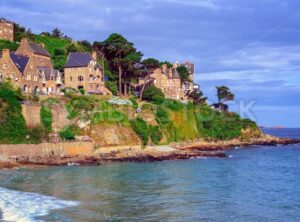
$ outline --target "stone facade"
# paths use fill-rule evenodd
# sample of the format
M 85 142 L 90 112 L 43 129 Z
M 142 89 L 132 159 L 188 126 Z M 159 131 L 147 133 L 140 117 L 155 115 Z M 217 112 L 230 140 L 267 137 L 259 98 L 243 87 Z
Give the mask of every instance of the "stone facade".
M 186 100 L 186 94 L 188 91 L 192 91 L 195 87 L 196 86 L 192 83 L 183 83 L 183 85 L 181 85 L 181 81 L 180 80 L 179 75 L 176 69 L 179 66 L 186 66 L 189 70 L 192 82 L 193 82 L 194 78 L 194 64 L 188 62 L 181 64 L 177 62 L 173 65 L 173 67 L 172 68 L 168 68 L 166 64 L 163 64 L 162 67 L 153 70 L 149 80 L 142 79 L 144 78 L 139 79 L 139 85 L 141 85 L 145 83 L 145 81 L 152 83 L 158 88 L 160 88 L 165 95 L 166 98 L 178 100 Z
M 5 79 L 10 79 L 13 84 L 17 87 L 21 88 L 24 93 L 31 93 L 50 94 L 55 95 L 59 94 L 62 87 L 62 77 L 59 71 L 54 69 L 52 64 L 50 55 L 44 47 L 43 45 L 38 44 L 29 42 L 26 38 L 23 38 L 19 47 L 15 52 L 11 52 L 7 49 L 3 50 L 0 60 L 0 81 L 3 81 Z
M 105 86 L 103 71 L 101 66 L 97 62 L 95 53 L 91 55 L 87 53 L 79 52 L 69 54 L 67 63 L 64 69 L 65 87 L 73 88 L 77 90 L 80 89 L 84 89 L 87 93 L 94 94 L 110 95 L 111 93 Z
M 9 41 L 13 42 L 14 40 L 14 23 L 3 18 L 0 18 L 0 39 L 8 40 Z

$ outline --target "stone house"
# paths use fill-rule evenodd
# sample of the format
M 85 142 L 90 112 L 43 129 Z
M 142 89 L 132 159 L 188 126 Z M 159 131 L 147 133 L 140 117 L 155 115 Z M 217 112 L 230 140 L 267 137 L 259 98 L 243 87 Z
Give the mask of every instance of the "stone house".
M 0 81 L 3 81 L 5 79 L 10 79 L 13 84 L 18 87 L 25 93 L 55 94 L 53 95 L 59 94 L 62 86 L 62 79 L 61 75 L 58 70 L 54 69 L 51 61 L 51 57 L 43 45 L 29 42 L 26 38 L 22 39 L 19 47 L 15 52 L 11 52 L 7 49 L 3 50 L 2 55 L 0 59 Z
M 4 18 L 0 18 L 0 39 L 8 40 L 9 41 L 13 42 L 14 40 L 14 23 Z
M 178 100 L 187 100 L 186 95 L 188 91 L 192 91 L 195 87 L 195 84 L 193 83 L 194 75 L 194 64 L 186 62 L 187 63 L 181 64 L 177 62 L 170 68 L 168 68 L 166 64 L 163 64 L 162 67 L 156 69 L 152 71 L 151 75 L 149 80 L 146 80 L 144 78 L 140 78 L 139 81 L 138 85 L 142 85 L 143 84 L 147 81 L 147 83 L 151 83 L 158 88 L 160 88 L 165 95 L 166 98 Z M 185 83 L 181 84 L 180 78 L 176 68 L 182 65 L 183 65 L 187 67 L 190 73 L 192 83 Z
M 84 52 L 71 52 L 68 57 L 67 62 L 64 67 L 65 87 L 76 89 L 76 90 L 80 89 L 84 89 L 88 93 L 93 94 L 106 95 L 110 95 L 111 93 L 105 86 L 104 76 L 102 68 L 97 62 L 97 57 L 95 51 L 91 54 Z

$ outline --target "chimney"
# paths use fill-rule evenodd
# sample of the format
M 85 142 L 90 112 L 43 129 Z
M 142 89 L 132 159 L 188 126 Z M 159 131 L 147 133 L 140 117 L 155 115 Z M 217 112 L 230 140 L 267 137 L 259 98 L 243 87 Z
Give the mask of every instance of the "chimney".
M 92 58 L 95 60 L 97 60 L 97 52 L 96 51 L 92 51 Z
M 28 44 L 28 39 L 26 38 L 22 38 L 21 41 L 21 45 L 26 44 Z
M 2 52 L 2 56 L 5 57 L 9 57 L 10 55 L 10 50 L 8 49 L 3 49 Z
M 40 46 L 44 48 L 45 48 L 45 44 L 43 43 L 39 43 Z

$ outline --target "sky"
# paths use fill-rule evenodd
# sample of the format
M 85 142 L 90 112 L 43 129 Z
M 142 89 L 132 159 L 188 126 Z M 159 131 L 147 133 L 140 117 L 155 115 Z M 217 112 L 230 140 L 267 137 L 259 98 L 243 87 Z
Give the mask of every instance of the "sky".
M 163 61 L 190 61 L 196 64 L 196 72 L 195 79 L 210 102 L 216 102 L 215 86 L 227 84 L 236 96 L 235 101 L 230 104 L 230 109 L 239 112 L 241 116 L 255 120 L 261 126 L 275 126 L 300 127 L 300 0 L 294 0 L 42 0 L 0 0 L 0 17 L 6 17 L 32 30 L 35 33 L 52 30 L 56 27 L 60 28 L 65 34 L 76 40 L 102 41 L 112 33 L 119 33 L 125 36 L 129 41 L 134 42 L 136 47 L 143 52 L 145 58 L 153 57 Z

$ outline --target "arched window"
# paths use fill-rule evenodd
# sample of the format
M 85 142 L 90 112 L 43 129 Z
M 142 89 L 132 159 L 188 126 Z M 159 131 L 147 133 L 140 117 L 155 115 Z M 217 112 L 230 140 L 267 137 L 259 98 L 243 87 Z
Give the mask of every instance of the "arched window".
M 89 77 L 89 81 L 94 81 L 95 79 L 95 77 L 91 74 Z
M 78 80 L 79 82 L 83 82 L 84 80 L 83 76 L 78 76 Z
M 98 74 L 96 78 L 98 82 L 99 80 L 100 82 L 100 76 Z

